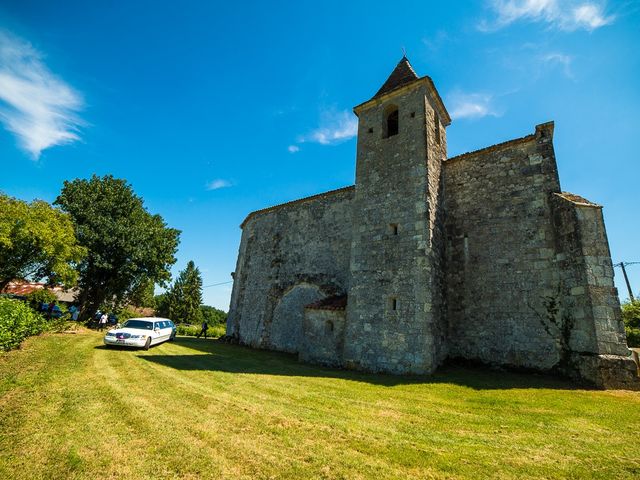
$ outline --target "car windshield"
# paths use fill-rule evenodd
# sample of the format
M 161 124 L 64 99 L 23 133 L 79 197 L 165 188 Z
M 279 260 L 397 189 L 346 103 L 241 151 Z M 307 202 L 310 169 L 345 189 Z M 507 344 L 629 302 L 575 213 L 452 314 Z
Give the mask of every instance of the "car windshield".
M 129 320 L 124 323 L 123 327 L 127 328 L 140 329 L 153 330 L 153 323 L 151 322 L 140 320 Z

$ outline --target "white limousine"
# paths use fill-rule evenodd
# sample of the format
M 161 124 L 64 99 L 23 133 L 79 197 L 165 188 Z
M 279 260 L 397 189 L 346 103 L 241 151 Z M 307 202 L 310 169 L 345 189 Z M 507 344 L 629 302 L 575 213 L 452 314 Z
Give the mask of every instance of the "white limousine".
M 176 334 L 176 328 L 173 322 L 169 319 L 153 317 L 147 318 L 133 318 L 126 321 L 121 327 L 114 329 L 108 331 L 104 338 L 104 344 L 108 346 L 116 345 L 143 348 L 147 351 L 150 346 L 174 339 Z

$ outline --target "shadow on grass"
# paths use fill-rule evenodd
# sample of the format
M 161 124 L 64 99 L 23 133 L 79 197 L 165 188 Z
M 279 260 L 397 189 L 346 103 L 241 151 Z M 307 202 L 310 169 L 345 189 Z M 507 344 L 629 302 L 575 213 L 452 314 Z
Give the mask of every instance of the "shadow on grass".
M 215 341 L 185 337 L 179 337 L 174 341 L 177 345 L 209 354 L 185 354 L 177 355 L 155 354 L 137 355 L 141 359 L 179 370 L 192 371 L 208 371 L 246 374 L 332 378 L 388 386 L 419 384 L 453 384 L 479 390 L 488 389 L 546 389 L 569 390 L 581 388 L 568 380 L 548 375 L 497 370 L 482 366 L 451 364 L 443 366 L 432 375 L 405 375 L 373 374 L 301 363 L 297 361 L 297 355 L 226 344 Z
M 120 345 L 106 345 L 102 344 L 102 345 L 95 346 L 94 349 L 101 350 L 108 350 L 129 351 L 140 351 L 144 349 L 141 347 L 122 346 Z

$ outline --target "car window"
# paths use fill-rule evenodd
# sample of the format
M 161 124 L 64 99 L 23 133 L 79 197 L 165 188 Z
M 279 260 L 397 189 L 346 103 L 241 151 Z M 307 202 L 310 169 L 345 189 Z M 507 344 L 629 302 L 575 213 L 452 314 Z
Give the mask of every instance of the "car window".
M 130 328 L 139 329 L 152 330 L 153 328 L 153 323 L 151 322 L 140 320 L 129 320 L 124 323 L 123 327 Z
M 167 328 L 166 322 L 164 321 L 158 323 L 160 323 L 160 328 L 165 329 L 163 328 Z

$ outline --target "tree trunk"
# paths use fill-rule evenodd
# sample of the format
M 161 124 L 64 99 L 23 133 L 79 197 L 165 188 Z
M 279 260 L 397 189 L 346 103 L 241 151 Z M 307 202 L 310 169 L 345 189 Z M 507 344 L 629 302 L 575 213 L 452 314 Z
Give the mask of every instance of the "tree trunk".
M 12 280 L 11 278 L 7 279 L 0 279 L 0 292 L 2 292 L 5 288 Z

